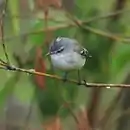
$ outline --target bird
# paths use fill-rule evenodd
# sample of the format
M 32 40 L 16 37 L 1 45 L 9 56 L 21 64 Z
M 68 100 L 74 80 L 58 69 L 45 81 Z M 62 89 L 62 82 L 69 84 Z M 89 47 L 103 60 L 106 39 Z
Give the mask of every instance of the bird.
M 89 51 L 80 44 L 79 43 L 78 41 L 72 38 L 64 37 L 56 37 L 51 43 L 49 46 L 49 50 L 46 56 L 50 56 L 53 67 L 62 71 L 64 71 L 63 82 L 67 81 L 68 73 L 75 70 L 78 72 L 78 85 L 81 85 L 81 80 L 80 71 L 83 67 L 85 65 L 86 61 L 89 57 L 93 57 L 89 54 Z

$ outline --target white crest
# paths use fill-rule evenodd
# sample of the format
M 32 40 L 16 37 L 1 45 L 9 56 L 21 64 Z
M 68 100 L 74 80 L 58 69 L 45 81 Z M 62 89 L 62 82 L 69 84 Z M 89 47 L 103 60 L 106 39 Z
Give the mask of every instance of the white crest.
M 57 37 L 56 42 L 58 42 L 62 40 L 62 38 L 61 37 Z

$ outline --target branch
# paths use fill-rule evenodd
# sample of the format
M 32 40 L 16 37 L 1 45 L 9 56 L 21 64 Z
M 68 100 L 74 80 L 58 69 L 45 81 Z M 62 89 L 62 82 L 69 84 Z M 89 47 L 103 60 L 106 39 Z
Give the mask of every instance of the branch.
M 111 39 L 117 41 L 121 40 L 122 41 L 125 43 L 129 43 L 130 41 L 130 39 L 128 38 L 121 37 L 116 35 L 117 34 L 108 33 L 110 32 L 105 32 L 101 30 L 97 29 L 87 26 L 83 26 L 84 24 L 88 24 L 95 21 L 111 17 L 119 14 L 122 13 L 130 12 L 130 10 L 126 9 L 128 10 L 120 10 L 115 12 L 107 13 L 109 14 L 93 17 L 91 18 L 86 21 L 76 20 L 78 23 L 78 27 L 80 24 L 80 28 L 81 26 L 82 28 L 95 34 L 103 36 Z M 73 20 L 73 23 L 70 23 L 66 25 L 60 25 L 52 27 L 48 27 L 47 30 L 45 27 L 44 29 L 33 32 L 27 32 L 23 34 L 19 35 L 24 37 L 25 36 L 26 36 L 38 34 L 48 31 L 55 31 L 59 29 L 61 29 L 73 27 L 77 26 L 77 22 L 76 24 Z M 3 39 L 9 40 L 10 40 L 16 37 L 17 36 L 8 36 L 10 37 L 6 37 Z M 57 22 L 63 23 L 65 21 L 60 21 L 52 19 L 51 19 L 52 21 Z M 10 16 L 13 17 L 20 17 L 18 16 Z M 29 18 L 29 16 L 24 16 L 26 19 L 26 17 Z M 72 15 L 71 18 L 72 20 Z M 1 39 L 2 41 L 2 38 L 0 38 Z
M 112 119 L 110 123 L 109 122 L 108 126 L 111 126 L 111 129 L 115 124 L 115 123 L 119 121 L 121 118 L 121 117 L 125 116 L 129 116 L 130 114 L 130 108 L 128 108 L 128 109 L 122 112 L 118 113 L 118 115 L 117 116 L 113 115 L 115 116 L 110 119 Z
M 1 35 L 2 44 L 5 55 L 8 65 L 10 63 L 9 60 L 8 55 L 6 50 L 7 50 L 5 45 L 4 32 L 4 21 L 5 15 L 7 8 L 8 0 L 5 0 L 4 8 L 2 12 L 2 14 L 0 19 L 0 23 Z
M 111 103 L 105 111 L 103 117 L 100 119 L 98 123 L 100 128 L 104 130 L 106 126 L 109 122 L 109 120 L 110 120 L 114 110 L 116 110 L 116 107 L 119 102 L 121 95 L 122 90 L 121 89 L 117 96 L 113 99 Z
M 101 31 L 103 30 L 93 28 L 88 26 L 84 26 L 86 27 L 82 27 L 82 28 L 95 34 L 98 35 L 109 38 L 110 39 L 117 41 L 121 41 L 127 44 L 129 44 L 130 42 L 130 38 L 126 38 L 118 36 L 118 35 L 107 32 Z M 78 26 L 74 23 L 70 23 L 72 24 L 65 25 L 61 25 L 53 27 L 49 27 L 46 29 L 40 30 L 33 32 L 27 32 L 23 34 L 19 35 L 22 36 L 25 37 L 23 36 L 28 36 L 42 33 L 48 31 L 46 30 L 51 31 L 55 31 L 59 29 L 68 28 L 76 26 Z M 16 36 L 8 36 L 10 37 L 5 37 L 6 40 L 10 40 L 14 38 L 16 38 Z M 78 23 L 81 27 L 82 23 L 81 21 L 77 21 L 80 23 Z
M 124 38 L 111 33 L 105 32 L 101 30 L 97 29 L 87 26 L 86 26 L 82 28 L 98 35 L 103 36 L 116 41 L 120 41 L 125 43 L 129 43 L 130 41 L 130 39 L 128 38 Z
M 113 12 L 107 14 L 94 17 L 91 18 L 86 21 L 82 22 L 85 24 L 87 24 L 93 22 L 97 22 L 97 20 L 100 20 L 112 17 L 120 14 L 130 12 L 130 9 L 124 9 L 126 10 L 123 9 L 121 10 L 120 10 Z
M 69 13 L 67 12 L 68 19 L 69 17 L 71 21 L 72 19 L 73 24 L 77 25 L 78 27 L 84 30 L 86 30 L 98 35 L 103 36 L 116 41 L 121 41 L 125 43 L 129 43 L 130 41 L 130 39 L 128 38 L 126 38 L 119 36 L 118 35 L 107 32 L 105 32 L 101 30 L 97 29 L 87 26 L 83 26 L 83 25 L 82 21 L 81 21 L 77 19 Z
M 90 18 L 87 18 L 89 19 L 82 22 L 84 24 L 88 24 L 92 22 L 97 22 L 97 20 L 100 20 L 112 17 L 120 14 L 130 12 L 130 9 L 123 9 L 121 10 L 120 10 L 113 12 L 108 13 L 104 15 L 95 16 Z M 31 16 L 27 15 L 22 16 L 12 15 L 7 17 L 10 18 L 17 18 L 28 19 L 32 19 L 33 20 Z M 57 20 L 53 18 L 49 18 L 47 19 L 57 23 L 66 23 L 66 21 L 61 20 Z M 37 19 L 41 21 L 45 20 L 46 19 L 41 17 L 39 18 Z
M 22 72 L 30 74 L 32 74 L 36 75 L 49 77 L 54 79 L 61 80 L 62 82 L 63 78 L 56 75 L 47 74 L 47 73 L 38 72 L 33 69 L 27 69 L 19 68 L 13 65 L 9 65 L 6 63 L 5 65 L 5 62 L 1 62 L 0 65 L 1 67 L 0 68 L 5 70 L 17 72 Z M 89 87 L 104 88 L 111 88 L 115 87 L 122 88 L 129 88 L 130 86 L 130 85 L 124 84 L 109 84 L 95 83 L 88 83 L 84 80 L 83 80 L 80 85 L 82 85 L 89 88 Z M 78 81 L 73 79 L 68 79 L 67 82 L 74 83 L 74 84 L 78 84 Z M 0 61 L 2 61 L 1 59 Z

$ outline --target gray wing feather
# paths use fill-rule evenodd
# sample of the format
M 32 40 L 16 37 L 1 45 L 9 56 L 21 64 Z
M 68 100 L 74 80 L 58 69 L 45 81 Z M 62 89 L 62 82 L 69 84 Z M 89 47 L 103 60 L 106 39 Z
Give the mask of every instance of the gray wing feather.
M 76 45 L 74 49 L 74 51 L 78 53 L 82 56 L 86 57 L 90 54 L 88 54 L 88 50 L 84 48 L 84 47 L 77 43 L 76 44 Z

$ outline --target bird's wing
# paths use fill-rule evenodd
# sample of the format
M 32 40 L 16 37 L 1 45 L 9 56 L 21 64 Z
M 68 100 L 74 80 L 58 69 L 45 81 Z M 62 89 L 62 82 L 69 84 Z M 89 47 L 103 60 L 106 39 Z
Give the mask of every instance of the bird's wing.
M 84 47 L 77 43 L 76 44 L 75 48 L 74 46 L 74 51 L 78 53 L 82 56 L 87 57 L 89 54 L 88 50 L 84 48 Z

